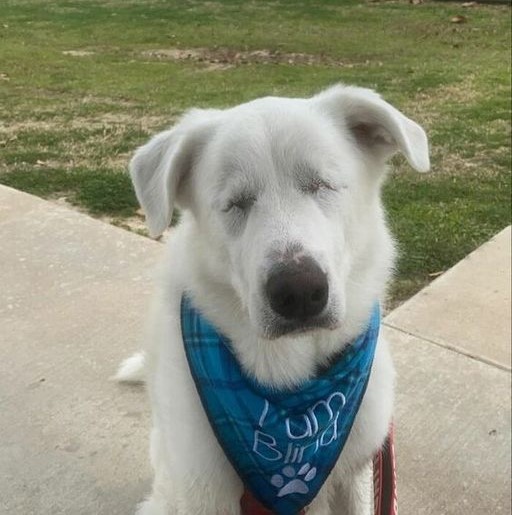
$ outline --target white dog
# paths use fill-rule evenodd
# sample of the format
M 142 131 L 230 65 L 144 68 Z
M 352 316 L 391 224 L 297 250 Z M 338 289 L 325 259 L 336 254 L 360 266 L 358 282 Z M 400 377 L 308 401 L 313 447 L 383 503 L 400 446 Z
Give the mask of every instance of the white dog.
M 150 318 L 147 350 L 123 363 L 117 376 L 120 381 L 147 380 L 153 415 L 151 457 L 155 475 L 151 496 L 138 508 L 141 515 L 239 515 L 244 485 L 216 438 L 203 407 L 187 361 L 180 321 L 180 304 L 184 293 L 229 342 L 243 373 L 263 386 L 290 391 L 335 365 L 341 351 L 364 331 L 375 303 L 382 299 L 393 267 L 394 245 L 386 225 L 380 195 L 388 158 L 399 150 L 414 169 L 423 172 L 429 169 L 428 143 L 423 129 L 368 89 L 336 86 L 308 99 L 266 97 L 227 110 L 191 110 L 171 129 L 160 133 L 139 149 L 131 163 L 131 176 L 152 235 L 159 235 L 168 227 L 175 205 L 182 211 L 182 221 L 171 234 Z M 308 515 L 360 515 L 368 513 L 367 490 L 362 486 L 361 473 L 384 441 L 392 418 L 394 372 L 387 344 L 379 339 L 366 391 L 342 453 L 307 511 Z

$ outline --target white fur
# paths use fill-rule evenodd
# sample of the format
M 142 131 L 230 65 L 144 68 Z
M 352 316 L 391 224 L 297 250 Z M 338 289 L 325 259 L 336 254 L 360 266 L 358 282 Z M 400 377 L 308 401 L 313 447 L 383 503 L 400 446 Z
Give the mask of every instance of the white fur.
M 140 380 L 146 375 L 153 413 L 151 455 L 155 476 L 152 494 L 139 508 L 140 515 L 238 515 L 242 484 L 221 450 L 205 416 L 186 362 L 180 330 L 179 307 L 183 291 L 189 292 L 197 306 L 232 342 L 241 367 L 260 382 L 278 387 L 296 385 L 311 377 L 362 330 L 375 300 L 382 299 L 393 265 L 394 245 L 386 227 L 379 191 L 385 174 L 385 161 L 396 151 L 402 152 L 414 168 L 425 172 L 429 166 L 427 138 L 421 128 L 368 89 L 337 86 L 309 99 L 264 98 L 226 110 L 192 110 L 173 128 L 158 135 L 138 150 L 131 164 L 132 179 L 152 234 L 159 234 L 169 225 L 174 204 L 183 211 L 183 220 L 172 233 L 158 278 L 156 293 L 151 312 L 145 357 L 139 355 L 123 364 L 117 376 L 119 380 Z M 344 451 L 326 483 L 310 507 L 307 515 L 364 515 L 369 512 L 360 475 L 386 436 L 392 415 L 394 371 L 386 342 L 380 339 L 367 391 Z M 328 276 L 330 327 L 307 330 L 297 335 L 280 334 L 279 321 L 270 310 L 262 286 L 272 265 L 289 251 L 313 257 Z M 251 197 L 249 209 L 231 205 L 241 196 Z
M 116 374 L 113 378 L 115 381 L 131 383 L 144 382 L 145 380 L 145 354 L 142 352 L 138 352 L 123 361 L 120 365 Z

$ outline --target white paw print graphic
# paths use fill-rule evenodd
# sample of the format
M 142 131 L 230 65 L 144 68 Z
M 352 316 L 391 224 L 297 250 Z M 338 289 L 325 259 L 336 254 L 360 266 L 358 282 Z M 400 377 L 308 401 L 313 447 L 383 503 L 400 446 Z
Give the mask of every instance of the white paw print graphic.
M 296 472 L 293 466 L 287 466 L 282 469 L 282 474 L 275 474 L 271 479 L 271 484 L 280 489 L 278 492 L 277 497 L 281 497 L 295 493 L 306 494 L 310 491 L 307 483 L 315 478 L 317 470 L 308 463 L 306 463 Z

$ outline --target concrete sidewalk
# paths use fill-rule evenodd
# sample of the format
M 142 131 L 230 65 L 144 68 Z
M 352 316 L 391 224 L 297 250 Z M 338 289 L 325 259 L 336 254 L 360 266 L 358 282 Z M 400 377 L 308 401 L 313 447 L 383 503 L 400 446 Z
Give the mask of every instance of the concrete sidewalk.
M 149 421 L 148 407 L 142 388 L 121 387 L 107 380 L 120 360 L 136 350 L 151 288 L 151 269 L 161 253 L 160 244 L 17 191 L 0 186 L 0 278 L 0 349 L 0 513 L 22 515 L 128 515 L 149 490 L 150 474 L 147 453 Z M 406 515 L 508 514 L 510 508 L 510 227 L 385 318 L 384 330 L 393 344 L 398 373 L 397 440 L 400 514 Z
M 510 417 L 511 282 L 511 231 L 509 226 L 386 317 L 384 331 L 393 348 L 393 354 L 398 373 L 396 428 L 400 510 L 404 515 L 437 514 L 456 515 L 509 514 L 511 510 L 510 476 L 511 472 Z

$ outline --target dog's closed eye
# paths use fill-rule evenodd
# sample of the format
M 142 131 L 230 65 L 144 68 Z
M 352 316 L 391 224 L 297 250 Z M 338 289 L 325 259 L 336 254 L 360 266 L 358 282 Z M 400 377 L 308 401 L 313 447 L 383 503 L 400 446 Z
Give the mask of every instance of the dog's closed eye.
M 321 190 L 325 190 L 336 191 L 335 187 L 329 183 L 319 178 L 315 178 L 301 185 L 301 189 L 304 193 L 311 194 L 316 194 Z
M 337 188 L 332 183 L 321 177 L 318 171 L 313 167 L 307 163 L 301 163 L 296 167 L 296 171 L 298 179 L 298 187 L 304 194 L 314 195 L 323 191 L 337 191 Z
M 224 212 L 229 212 L 235 209 L 244 212 L 248 211 L 252 206 L 256 200 L 256 198 L 254 195 L 243 193 L 232 198 L 223 209 Z

